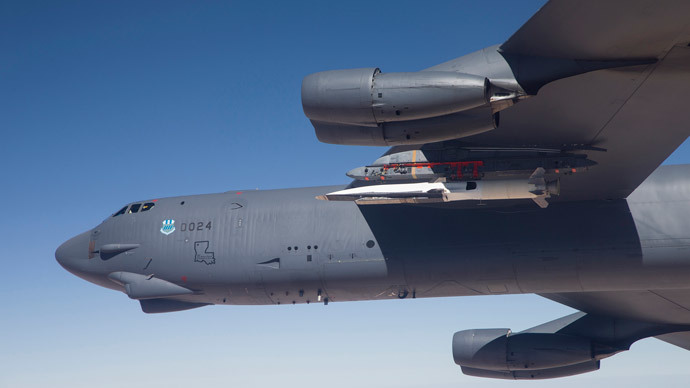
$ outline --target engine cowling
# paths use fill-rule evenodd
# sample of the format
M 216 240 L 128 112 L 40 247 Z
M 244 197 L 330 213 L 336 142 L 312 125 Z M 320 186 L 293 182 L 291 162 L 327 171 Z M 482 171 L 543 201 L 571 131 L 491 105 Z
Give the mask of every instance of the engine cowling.
M 486 77 L 455 72 L 431 71 L 404 73 L 381 73 L 377 67 L 319 72 L 305 77 L 302 84 L 302 103 L 305 114 L 313 123 L 318 139 L 326 143 L 356 145 L 390 145 L 415 144 L 459 138 L 496 128 L 496 118 L 490 104 L 490 94 L 494 89 Z
M 302 86 L 302 104 L 306 116 L 312 120 L 334 123 L 371 126 L 376 126 L 380 123 L 415 120 L 446 115 L 478 107 L 488 103 L 489 81 L 484 77 L 462 73 L 429 71 L 425 72 L 383 73 L 377 68 L 364 68 L 318 72 L 305 77 Z
M 462 371 L 465 375 L 488 378 L 519 380 L 529 380 L 546 379 L 564 377 L 595 371 L 600 368 L 600 361 L 597 360 L 561 367 L 537 370 L 527 370 L 505 371 L 486 370 L 467 367 L 462 367 Z
M 511 334 L 510 329 L 481 329 L 460 331 L 454 334 L 452 348 L 455 363 L 463 367 L 483 370 L 500 371 L 519 371 L 552 369 L 587 363 L 595 361 L 592 341 L 588 338 L 550 333 L 525 333 Z

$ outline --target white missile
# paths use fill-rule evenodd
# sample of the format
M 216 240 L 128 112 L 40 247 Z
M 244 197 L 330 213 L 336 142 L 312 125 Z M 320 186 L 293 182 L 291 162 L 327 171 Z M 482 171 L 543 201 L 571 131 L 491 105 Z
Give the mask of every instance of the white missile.
M 531 199 L 541 207 L 545 209 L 548 205 L 546 198 L 559 194 L 559 181 L 546 182 L 544 178 L 544 168 L 539 168 L 527 179 L 510 179 L 502 180 L 446 182 L 430 182 L 395 184 L 382 184 L 351 188 L 333 192 L 317 197 L 317 199 L 326 200 L 354 201 L 359 204 L 423 203 L 430 202 L 445 202 L 469 200 L 481 201 L 498 200 Z

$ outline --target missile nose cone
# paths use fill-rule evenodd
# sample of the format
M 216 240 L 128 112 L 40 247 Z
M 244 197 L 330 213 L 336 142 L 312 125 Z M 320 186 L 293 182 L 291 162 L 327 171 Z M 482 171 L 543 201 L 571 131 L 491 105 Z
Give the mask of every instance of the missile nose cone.
M 347 172 L 346 175 L 347 176 L 353 179 L 363 179 L 361 178 L 365 176 L 365 168 L 363 167 L 357 167 Z
M 60 265 L 71 272 L 73 271 L 80 261 L 84 261 L 88 259 L 89 239 L 90 231 L 87 231 L 76 236 L 68 240 L 59 246 L 55 252 L 55 258 Z

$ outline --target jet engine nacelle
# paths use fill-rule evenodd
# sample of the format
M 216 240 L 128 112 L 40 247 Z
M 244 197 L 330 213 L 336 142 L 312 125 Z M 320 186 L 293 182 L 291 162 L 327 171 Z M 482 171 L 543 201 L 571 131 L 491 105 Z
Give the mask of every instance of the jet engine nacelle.
M 318 139 L 326 143 L 355 145 L 390 145 L 415 144 L 459 138 L 496 128 L 496 117 L 489 103 L 492 92 L 496 90 L 486 77 L 447 71 L 429 71 L 402 73 L 381 73 L 377 67 L 319 72 L 305 77 L 302 84 L 302 101 L 304 112 L 314 125 Z M 504 90 L 499 96 L 512 96 Z
M 433 72 L 381 73 L 377 67 L 319 72 L 305 77 L 302 86 L 302 101 L 305 114 L 310 119 L 325 122 L 358 125 L 375 126 L 381 123 L 415 120 L 446 115 L 478 107 L 488 103 L 489 82 L 485 77 L 453 72 Z
M 534 370 L 525 370 L 503 371 L 488 370 L 466 367 L 462 366 L 462 371 L 465 375 L 488 378 L 519 380 L 528 380 L 547 379 L 571 376 L 584 373 L 595 371 L 600 368 L 600 361 L 596 360 L 586 362 L 562 367 Z
M 454 334 L 452 349 L 455 363 L 470 370 L 474 369 L 507 372 L 514 371 L 541 370 L 566 367 L 576 365 L 594 365 L 595 361 L 592 341 L 587 338 L 551 333 L 525 333 L 511 334 L 510 329 L 481 329 L 460 331 Z M 563 368 L 568 371 L 572 368 Z

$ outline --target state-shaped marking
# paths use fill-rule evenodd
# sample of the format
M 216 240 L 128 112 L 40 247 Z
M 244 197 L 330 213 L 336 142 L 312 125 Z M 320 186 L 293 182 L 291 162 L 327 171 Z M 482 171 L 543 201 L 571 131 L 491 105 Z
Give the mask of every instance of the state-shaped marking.
M 202 262 L 208 265 L 215 264 L 215 257 L 214 252 L 210 252 L 208 251 L 210 243 L 209 241 L 198 241 L 194 243 L 195 256 L 194 261 L 197 262 Z

